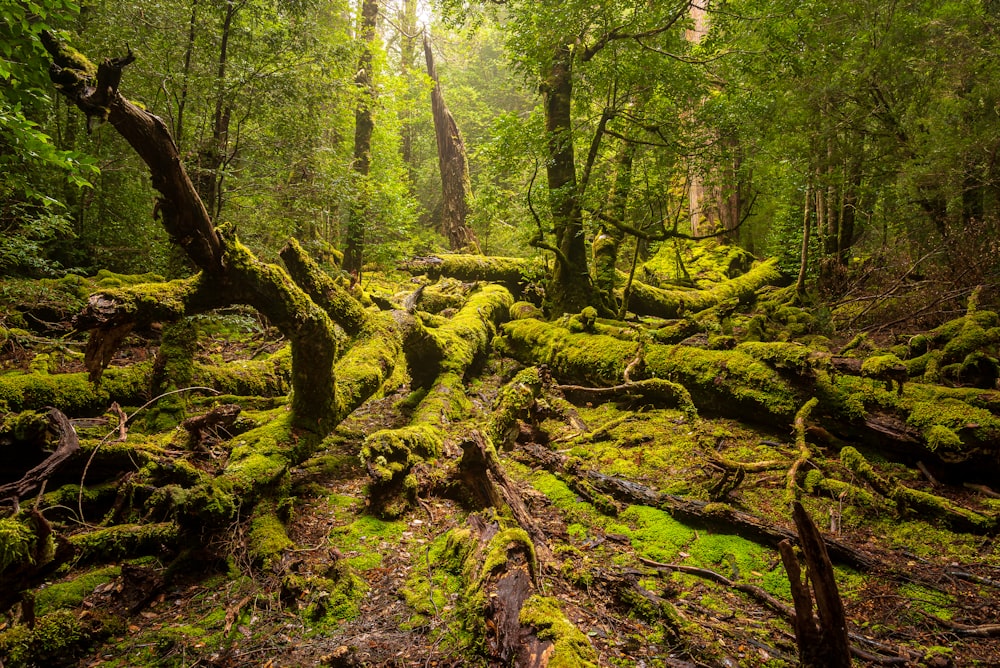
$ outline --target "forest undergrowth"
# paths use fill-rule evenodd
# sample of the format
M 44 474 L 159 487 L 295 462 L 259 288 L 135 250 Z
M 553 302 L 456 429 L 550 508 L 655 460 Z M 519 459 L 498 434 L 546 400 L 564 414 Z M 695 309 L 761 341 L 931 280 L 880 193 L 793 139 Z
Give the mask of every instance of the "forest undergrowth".
M 0 521 L 0 656 L 5 666 L 417 666 L 518 665 L 509 634 L 543 666 L 798 666 L 792 588 L 777 543 L 795 534 L 790 502 L 799 500 L 827 541 L 855 665 L 985 666 L 1000 663 L 1000 553 L 994 547 L 1000 496 L 991 486 L 999 466 L 1000 400 L 996 387 L 1000 325 L 990 287 L 941 299 L 940 306 L 893 326 L 907 289 L 856 292 L 838 305 L 805 305 L 788 288 L 762 287 L 756 295 L 667 319 L 600 320 L 586 313 L 550 323 L 530 317 L 533 307 L 516 301 L 486 348 L 446 391 L 464 395 L 433 414 L 442 435 L 436 451 L 425 450 L 427 400 L 441 390 L 402 363 L 380 390 L 327 435 L 313 436 L 288 423 L 288 352 L 280 335 L 252 310 L 235 307 L 129 332 L 97 390 L 86 381 L 82 352 L 87 338 L 70 324 L 90 293 L 152 280 L 104 273 L 92 279 L 4 282 L 0 387 L 3 511 Z M 444 330 L 482 283 L 425 277 L 416 310 L 429 330 Z M 400 308 L 415 284 L 386 273 L 365 280 L 374 303 Z M 11 487 L 63 446 L 58 412 L 73 426 L 79 446 L 28 488 Z M 501 603 L 516 588 L 526 588 L 512 621 Z M 737 280 L 717 275 L 698 289 Z M 270 453 L 293 451 L 274 468 Z

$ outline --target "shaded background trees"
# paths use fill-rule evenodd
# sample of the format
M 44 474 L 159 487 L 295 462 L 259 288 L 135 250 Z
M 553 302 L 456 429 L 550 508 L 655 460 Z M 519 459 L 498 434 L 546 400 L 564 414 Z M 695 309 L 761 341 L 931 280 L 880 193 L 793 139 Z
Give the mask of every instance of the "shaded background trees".
M 962 285 L 996 282 L 993 254 L 998 221 L 996 48 L 998 17 L 989 2 L 863 2 L 760 0 L 662 4 L 448 3 L 433 7 L 411 0 L 380 4 L 371 43 L 361 38 L 361 4 L 337 0 L 173 0 L 152 4 L 51 0 L 5 8 L 3 76 L 2 268 L 6 273 L 91 272 L 100 267 L 186 272 L 148 212 L 153 193 L 129 151 L 110 133 L 93 132 L 46 91 L 36 35 L 44 27 L 64 28 L 92 52 L 111 53 L 131 43 L 139 56 L 133 77 L 134 97 L 166 120 L 215 220 L 233 222 L 254 249 L 272 257 L 284 238 L 344 249 L 352 211 L 365 240 L 363 260 L 377 263 L 445 243 L 439 234 L 441 185 L 430 105 L 431 81 L 417 59 L 418 32 L 427 24 L 435 30 L 434 59 L 451 113 L 466 141 L 473 201 L 467 216 L 485 253 L 546 256 L 555 268 L 548 295 L 557 312 L 597 301 L 612 309 L 613 272 L 599 277 L 590 246 L 600 238 L 602 266 L 625 270 L 678 234 L 720 234 L 760 255 L 777 255 L 790 275 L 799 270 L 804 227 L 810 228 L 804 275 L 827 296 L 843 296 L 886 272 L 933 280 L 937 294 L 962 296 Z M 369 174 L 360 175 L 353 139 L 361 106 L 372 111 Z M 358 68 L 364 49 L 370 50 L 371 67 Z M 366 87 L 355 84 L 360 68 L 371 78 Z

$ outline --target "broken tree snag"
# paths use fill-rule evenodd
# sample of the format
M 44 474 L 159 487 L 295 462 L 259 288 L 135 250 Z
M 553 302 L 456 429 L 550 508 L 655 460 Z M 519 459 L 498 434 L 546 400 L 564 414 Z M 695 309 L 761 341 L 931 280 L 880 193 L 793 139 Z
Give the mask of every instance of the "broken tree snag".
M 793 505 L 793 517 L 798 533 L 808 576 L 808 581 L 812 586 L 814 596 L 810 594 L 808 584 L 803 581 L 800 565 L 790 540 L 783 540 L 778 546 L 784 567 L 789 578 L 795 610 L 795 615 L 793 620 L 801 665 L 805 668 L 851 668 L 851 654 L 843 605 L 838 592 L 832 567 L 823 538 L 802 505 L 796 501 Z M 815 597 L 816 613 L 814 616 L 812 604 Z
M 545 667 L 549 665 L 586 668 L 597 666 L 597 657 L 587 637 L 566 618 L 556 599 L 537 595 L 537 566 L 532 542 L 526 533 L 518 528 L 504 528 L 497 522 L 474 514 L 469 517 L 467 528 L 454 530 L 453 540 L 465 543 L 463 570 L 468 580 L 465 599 L 460 603 L 466 607 L 472 632 L 478 638 L 483 638 L 483 648 L 487 656 L 499 665 Z
M 478 430 L 474 430 L 460 444 L 464 455 L 459 465 L 463 481 L 482 506 L 501 509 L 506 505 L 519 525 L 531 538 L 538 562 L 544 565 L 552 562 L 552 555 L 546 544 L 546 537 L 528 511 L 521 497 L 521 492 L 504 470 L 493 444 Z
M 476 246 L 475 234 L 466 222 L 470 201 L 472 197 L 468 163 L 464 142 L 456 122 L 445 102 L 436 70 L 429 35 L 425 32 L 423 42 L 427 71 L 434 84 L 431 93 L 432 110 L 436 139 L 439 167 L 442 184 L 441 218 L 440 223 L 441 231 L 448 240 L 451 251 Z
M 54 407 L 48 410 L 48 418 L 52 426 L 58 435 L 58 444 L 56 450 L 42 462 L 25 473 L 20 480 L 0 486 L 0 500 L 14 499 L 15 503 L 27 496 L 44 485 L 52 474 L 68 459 L 80 449 L 80 443 L 75 430 L 66 415 Z
M 181 245 L 197 266 L 210 273 L 219 273 L 223 268 L 221 244 L 207 211 L 182 165 L 180 154 L 165 124 L 161 119 L 131 103 L 119 94 L 118 87 L 124 67 L 136 60 L 131 51 L 124 57 L 106 60 L 97 68 L 86 57 L 54 37 L 51 33 L 42 32 L 42 42 L 52 58 L 50 76 L 57 89 L 89 117 L 108 121 L 126 140 L 150 168 L 154 188 L 162 194 L 157 206 L 164 226 L 174 241 Z
M 213 408 L 205 414 L 186 419 L 179 425 L 189 433 L 189 445 L 194 448 L 204 448 L 212 446 L 222 440 L 227 440 L 219 435 L 220 431 L 224 433 L 234 425 L 242 410 L 240 404 L 225 404 Z
M 722 282 L 706 290 L 665 290 L 636 281 L 632 281 L 629 299 L 629 309 L 637 314 L 654 316 L 670 319 L 681 317 L 683 314 L 701 311 L 727 300 L 735 299 L 742 303 L 753 299 L 757 290 L 765 286 L 779 284 L 783 279 L 775 258 L 763 262 L 743 275 Z

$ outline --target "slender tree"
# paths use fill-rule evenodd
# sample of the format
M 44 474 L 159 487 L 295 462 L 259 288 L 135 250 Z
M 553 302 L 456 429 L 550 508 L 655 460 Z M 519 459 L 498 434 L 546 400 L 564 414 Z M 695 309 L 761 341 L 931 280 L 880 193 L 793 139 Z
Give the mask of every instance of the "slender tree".
M 371 169 L 372 139 L 375 125 L 374 114 L 375 89 L 373 75 L 373 45 L 376 35 L 378 0 L 363 0 L 358 32 L 361 49 L 355 83 L 359 91 L 355 113 L 354 157 L 352 168 L 357 177 L 358 195 L 349 212 L 344 253 L 343 268 L 354 276 L 359 276 L 362 268 L 365 242 L 365 230 L 369 222 L 368 177 Z

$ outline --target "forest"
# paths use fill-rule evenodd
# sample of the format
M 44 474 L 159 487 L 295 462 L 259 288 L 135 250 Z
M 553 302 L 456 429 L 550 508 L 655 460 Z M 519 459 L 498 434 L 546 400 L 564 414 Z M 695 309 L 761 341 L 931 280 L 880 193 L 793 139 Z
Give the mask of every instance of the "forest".
M 1000 665 L 1000 190 L 1000 2 L 974 0 L 0 0 L 0 668 L 68 666 L 284 667 L 463 666 L 703 668 Z

